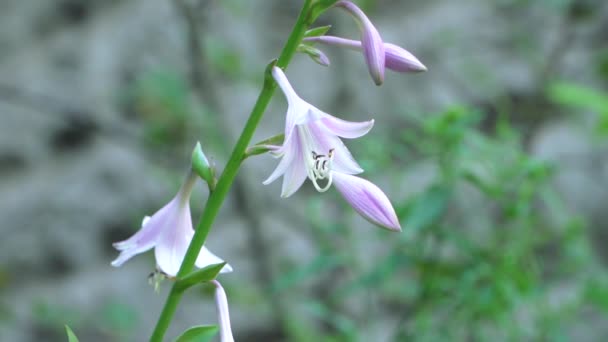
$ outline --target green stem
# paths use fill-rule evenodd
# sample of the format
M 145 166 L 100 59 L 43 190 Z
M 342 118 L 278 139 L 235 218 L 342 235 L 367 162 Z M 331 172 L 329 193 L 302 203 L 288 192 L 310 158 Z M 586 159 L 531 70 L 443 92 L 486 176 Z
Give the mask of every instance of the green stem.
M 272 62 L 266 70 L 263 87 L 253 108 L 246 124 L 234 148 L 227 164 L 217 183 L 215 190 L 209 197 L 202 216 L 198 224 L 194 235 L 183 261 L 177 276 L 179 279 L 192 271 L 197 257 L 203 245 L 222 204 L 239 170 L 243 157 L 255 131 L 277 86 L 271 75 L 271 69 L 276 64 Z M 276 63 L 278 67 L 286 68 L 294 54 L 310 24 L 310 10 L 311 0 L 305 0 L 295 25 Z M 164 335 L 177 308 L 184 291 L 175 283 L 172 288 L 150 339 L 153 342 L 162 342 Z

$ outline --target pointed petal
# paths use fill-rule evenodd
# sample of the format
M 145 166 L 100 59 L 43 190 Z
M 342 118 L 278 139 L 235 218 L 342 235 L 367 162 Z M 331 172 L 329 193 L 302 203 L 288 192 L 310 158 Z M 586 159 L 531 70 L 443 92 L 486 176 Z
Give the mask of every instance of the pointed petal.
M 232 333 L 231 328 L 229 311 L 227 297 L 225 292 L 219 281 L 215 280 L 210 281 L 216 286 L 215 297 L 216 306 L 218 313 L 218 317 L 220 332 L 220 338 L 221 342 L 234 342 L 233 334 Z
M 197 258 L 195 265 L 199 268 L 203 268 L 210 265 L 225 262 L 223 260 L 211 252 L 205 247 L 203 246 Z M 219 273 L 228 273 L 233 271 L 233 268 L 228 264 L 226 264 Z
M 372 223 L 392 231 L 402 231 L 395 211 L 386 195 L 374 184 L 362 178 L 350 175 L 333 172 L 333 183 L 345 199 L 359 214 Z
M 334 155 L 332 167 L 336 172 L 351 174 L 357 174 L 363 172 L 363 170 L 355 160 L 348 149 L 338 137 L 326 129 L 324 125 L 319 120 L 308 123 L 306 126 L 314 144 L 315 152 L 322 154 L 327 154 L 330 149 L 334 149 Z
M 408 51 L 394 44 L 386 43 L 385 42 L 384 46 L 386 54 L 386 67 L 394 71 L 401 72 L 420 72 L 427 71 L 427 68 L 412 54 Z
M 156 263 L 160 270 L 170 276 L 176 276 L 180 267 L 187 249 L 194 233 L 190 213 L 189 205 L 186 203 L 184 206 L 179 208 L 179 212 L 176 213 L 175 220 L 171 222 L 167 222 L 168 226 L 163 233 L 162 237 L 158 241 L 155 248 Z
M 283 177 L 281 197 L 286 198 L 290 196 L 298 190 L 302 185 L 307 177 L 306 166 L 303 153 L 304 153 L 302 143 L 300 139 L 298 130 L 293 130 L 294 138 L 292 144 L 292 150 L 293 158 Z
M 166 222 L 171 219 L 173 209 L 176 204 L 176 200 L 175 198 L 158 211 L 151 217 L 144 217 L 141 228 L 132 236 L 126 240 L 114 243 L 113 244 L 114 247 L 121 252 L 117 258 L 111 262 L 111 265 L 115 267 L 119 267 L 135 255 L 145 252 L 154 247 L 163 232 Z
M 366 134 L 370 131 L 374 124 L 374 119 L 368 121 L 360 122 L 354 122 L 343 120 L 326 113 L 322 113 L 324 114 L 320 120 L 324 126 L 326 130 L 337 136 L 344 138 L 351 139 L 358 138 Z
M 369 72 L 376 85 L 381 85 L 384 79 L 385 61 L 385 56 L 384 45 L 380 35 L 376 28 L 362 10 L 353 3 L 349 1 L 340 1 L 335 5 L 346 10 L 356 21 L 361 31 L 361 40 L 363 52 Z
M 264 185 L 268 185 L 278 178 L 284 174 L 290 166 L 293 161 L 294 157 L 293 145 L 294 143 L 292 139 L 284 141 L 284 145 L 276 152 L 283 154 L 282 158 L 279 163 L 275 169 L 271 174 L 263 183 Z

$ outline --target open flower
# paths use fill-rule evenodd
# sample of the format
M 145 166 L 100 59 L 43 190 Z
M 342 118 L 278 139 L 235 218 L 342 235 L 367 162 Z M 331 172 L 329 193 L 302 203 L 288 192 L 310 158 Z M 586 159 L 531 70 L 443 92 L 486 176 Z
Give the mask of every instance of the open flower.
M 158 269 L 170 277 L 176 276 L 194 233 L 192 225 L 189 202 L 190 195 L 197 179 L 194 173 L 190 172 L 186 180 L 174 198 L 167 204 L 150 217 L 144 217 L 141 229 L 128 239 L 123 241 L 112 244 L 121 254 L 112 262 L 112 266 L 118 267 L 134 256 L 154 248 L 156 261 Z M 201 268 L 224 261 L 219 258 L 203 246 L 196 260 L 196 266 Z M 232 267 L 226 263 L 220 273 L 232 272 Z
M 385 48 L 381 37 L 378 31 L 362 10 L 353 3 L 349 1 L 340 1 L 335 4 L 335 6 L 346 10 L 355 20 L 361 32 L 361 39 L 363 52 L 369 72 L 376 85 L 380 85 L 384 82 L 385 62 Z
M 370 182 L 354 175 L 363 172 L 339 137 L 351 139 L 363 136 L 372 128 L 374 121 L 352 122 L 342 120 L 323 112 L 306 102 L 297 95 L 280 68 L 274 67 L 272 71 L 273 76 L 283 91 L 288 101 L 288 109 L 286 117 L 285 140 L 282 146 L 273 147 L 274 155 L 282 158 L 277 167 L 263 184 L 269 184 L 283 175 L 282 197 L 289 197 L 300 188 L 307 176 L 319 192 L 326 192 L 333 183 L 351 206 L 367 220 L 384 228 L 399 231 L 400 227 L 396 214 L 386 195 L 376 186 Z
M 422 72 L 427 70 L 426 66 L 419 61 L 415 56 L 408 51 L 397 45 L 389 43 L 383 43 L 385 54 L 385 67 L 397 72 Z M 354 50 L 361 51 L 362 49 L 362 44 L 360 41 L 347 39 L 333 36 L 320 36 L 318 37 L 310 37 L 303 39 L 306 41 L 316 42 L 347 48 Z

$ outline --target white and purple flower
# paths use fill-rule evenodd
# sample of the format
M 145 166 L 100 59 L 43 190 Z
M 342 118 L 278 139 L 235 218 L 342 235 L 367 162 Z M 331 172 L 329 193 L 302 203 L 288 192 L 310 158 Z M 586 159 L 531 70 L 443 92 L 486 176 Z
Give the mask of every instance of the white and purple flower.
M 299 97 L 295 92 L 281 69 L 275 66 L 272 71 L 273 76 L 287 98 L 288 108 L 286 117 L 285 138 L 283 145 L 273 147 L 273 155 L 282 158 L 277 167 L 263 184 L 268 184 L 283 176 L 281 197 L 289 197 L 299 189 L 308 177 L 319 192 L 326 192 L 333 183 L 346 200 L 358 213 L 371 222 L 389 230 L 397 231 L 401 230 L 397 216 L 388 198 L 379 188 L 370 182 L 354 175 L 364 171 L 355 160 L 340 138 L 354 139 L 367 134 L 374 124 L 373 120 L 362 122 L 351 122 L 339 119 L 316 108 Z
M 111 263 L 113 267 L 118 267 L 136 255 L 154 248 L 157 268 L 168 276 L 175 277 L 180 267 L 194 233 L 191 218 L 189 198 L 198 177 L 191 171 L 186 180 L 174 198 L 167 204 L 150 217 L 144 217 L 141 229 L 128 239 L 123 241 L 112 244 L 121 254 Z M 216 256 L 203 246 L 197 258 L 195 265 L 200 268 L 223 262 L 223 260 Z M 232 272 L 232 267 L 227 263 L 219 273 Z

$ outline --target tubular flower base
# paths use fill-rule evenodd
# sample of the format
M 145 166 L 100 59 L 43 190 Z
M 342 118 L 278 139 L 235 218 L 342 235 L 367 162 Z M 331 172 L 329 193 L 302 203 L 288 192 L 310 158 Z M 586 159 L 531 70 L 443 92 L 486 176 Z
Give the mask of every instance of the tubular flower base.
M 283 175 L 282 197 L 288 197 L 297 191 L 308 177 L 319 192 L 326 192 L 334 182 L 339 191 L 353 208 L 367 220 L 389 230 L 400 231 L 400 226 L 394 210 L 385 194 L 371 182 L 355 176 L 363 171 L 339 137 L 350 139 L 361 137 L 369 132 L 375 121 L 357 122 L 348 122 L 325 113 L 301 99 L 292 88 L 282 70 L 275 67 L 272 72 L 275 79 L 286 96 L 288 103 L 285 132 L 285 140 L 282 146 L 274 146 L 273 155 L 282 158 L 277 167 L 263 184 L 268 184 Z
M 195 174 L 191 172 L 175 197 L 166 205 L 150 217 L 144 217 L 141 229 L 128 239 L 123 241 L 112 244 L 120 253 L 111 265 L 117 268 L 134 256 L 154 248 L 157 268 L 168 276 L 175 277 L 180 267 L 187 249 L 194 233 L 192 225 L 189 202 L 189 198 L 197 178 Z M 203 246 L 196 261 L 196 267 L 202 268 L 211 264 L 216 264 L 224 261 Z M 227 263 L 220 273 L 232 272 L 232 267 Z

